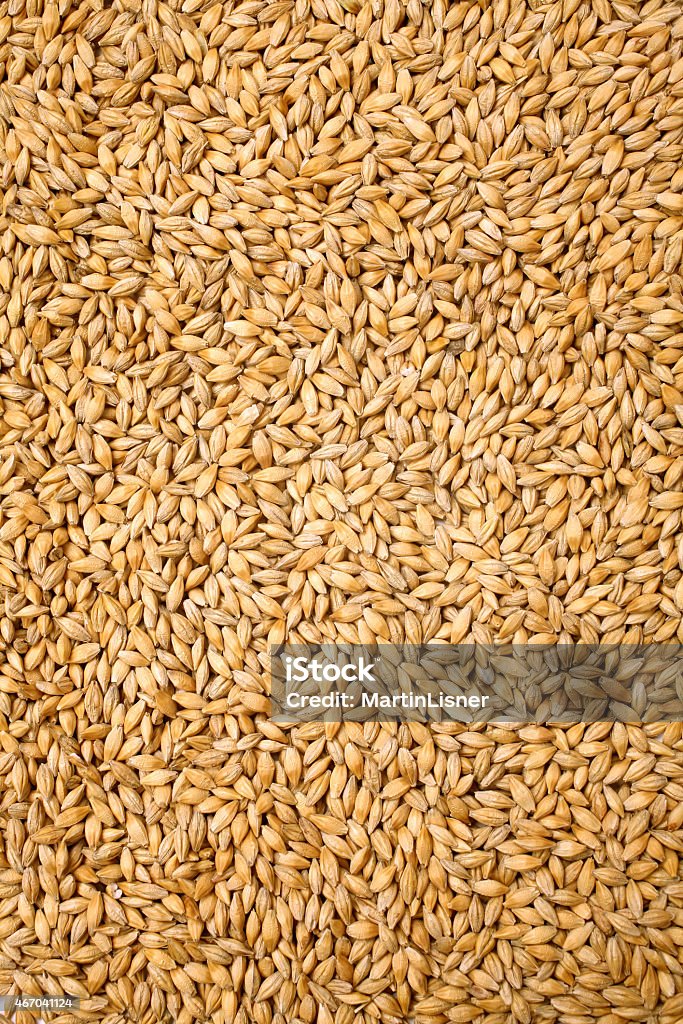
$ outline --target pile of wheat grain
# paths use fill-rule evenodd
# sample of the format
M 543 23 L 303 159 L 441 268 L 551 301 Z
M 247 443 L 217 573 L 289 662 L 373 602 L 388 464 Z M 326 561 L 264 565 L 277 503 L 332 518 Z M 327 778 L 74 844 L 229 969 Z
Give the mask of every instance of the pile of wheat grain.
M 678 1024 L 683 1018 L 683 730 L 679 724 L 555 726 L 275 725 L 269 718 L 269 643 L 292 642 L 683 642 L 683 10 L 678 0 L 244 0 L 2 0 L 0 25 L 0 992 L 77 994 L 82 1010 L 49 1019 L 116 1024 Z

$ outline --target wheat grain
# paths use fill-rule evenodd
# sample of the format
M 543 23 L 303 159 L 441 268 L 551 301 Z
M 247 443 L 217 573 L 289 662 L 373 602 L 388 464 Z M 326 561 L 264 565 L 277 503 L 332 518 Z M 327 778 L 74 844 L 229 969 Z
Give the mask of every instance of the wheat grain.
M 655 643 L 683 641 L 683 333 L 683 18 L 679 4 L 650 0 L 439 0 L 115 1 L 8 0 L 0 19 L 0 991 L 78 995 L 82 1008 L 55 1021 L 300 1024 L 469 1024 L 676 1024 L 683 1018 L 682 733 L 679 723 L 564 725 L 277 725 L 269 719 L 269 647 L 287 643 Z M 644 682 L 633 700 L 645 712 Z

